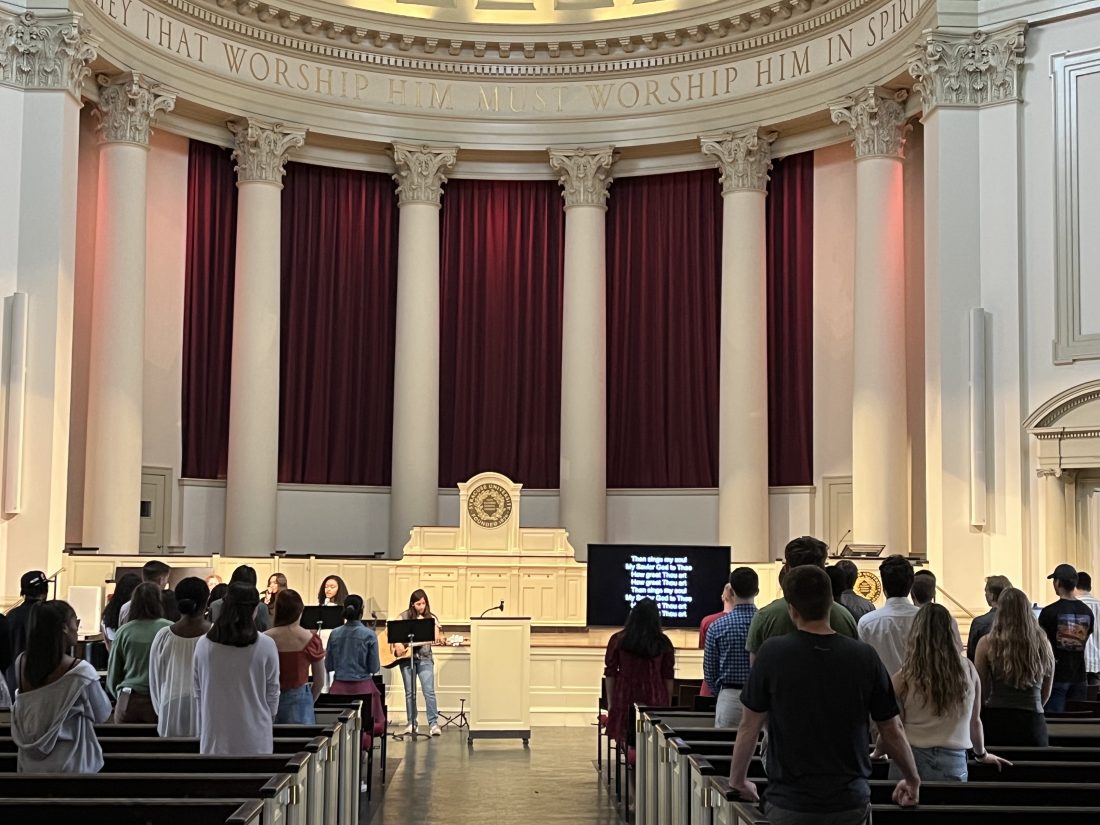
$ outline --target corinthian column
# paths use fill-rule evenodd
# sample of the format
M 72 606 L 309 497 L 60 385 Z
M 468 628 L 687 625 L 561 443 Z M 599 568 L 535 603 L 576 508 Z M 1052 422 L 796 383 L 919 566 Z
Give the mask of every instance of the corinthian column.
M 833 122 L 849 124 L 856 140 L 856 255 L 854 281 L 853 465 L 853 542 L 887 545 L 886 553 L 909 553 L 909 467 L 906 394 L 904 223 L 903 204 L 903 147 L 907 128 L 904 107 L 905 92 L 886 92 L 868 87 L 831 106 Z
M 97 111 L 100 132 L 98 221 L 89 370 L 83 543 L 109 553 L 137 552 L 139 543 L 139 504 L 141 495 L 146 233 L 146 178 L 149 142 L 156 113 L 174 108 L 175 96 L 163 93 L 139 73 L 126 73 L 113 77 L 99 76 L 100 96 Z
M 606 334 L 605 211 L 615 150 L 608 147 L 599 149 L 550 150 L 550 167 L 559 172 L 566 212 L 565 231 L 562 351 L 560 477 L 560 519 L 579 558 L 586 559 L 588 544 L 606 541 L 607 525 L 606 482 Z
M 722 287 L 720 365 L 719 472 L 719 544 L 729 544 L 735 561 L 764 562 L 769 558 L 769 503 L 765 219 L 766 187 L 771 166 L 770 143 L 776 136 L 755 128 L 700 140 L 704 154 L 714 156 L 721 173 L 723 194 Z
M 248 117 L 227 124 L 235 139 L 234 157 L 238 179 L 238 204 L 235 272 L 229 438 L 226 493 L 225 555 L 267 555 L 275 549 L 278 446 L 279 442 L 280 276 L 281 191 L 288 151 L 304 144 L 305 131 Z
M 438 519 L 439 434 L 439 278 L 440 242 L 439 211 L 446 174 L 456 162 L 457 149 L 393 144 L 400 215 L 399 226 L 397 306 L 395 344 L 394 406 L 390 507 L 390 555 L 398 558 L 414 526 L 435 524 Z

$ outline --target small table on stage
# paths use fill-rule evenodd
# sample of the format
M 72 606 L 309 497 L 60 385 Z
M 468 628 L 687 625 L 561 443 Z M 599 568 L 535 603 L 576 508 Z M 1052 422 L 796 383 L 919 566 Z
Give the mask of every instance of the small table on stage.
M 469 712 L 468 744 L 472 745 L 474 738 L 520 738 L 526 746 L 530 738 L 530 617 L 501 617 L 487 618 L 471 617 L 471 708 Z

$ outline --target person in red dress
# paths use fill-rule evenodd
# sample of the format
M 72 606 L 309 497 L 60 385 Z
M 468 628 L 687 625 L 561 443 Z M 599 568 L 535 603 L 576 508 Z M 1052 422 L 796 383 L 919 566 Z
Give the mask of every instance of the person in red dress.
M 660 614 L 656 601 L 645 597 L 635 604 L 628 617 L 624 629 L 611 636 L 606 650 L 604 674 L 609 698 L 607 731 L 610 738 L 618 743 L 633 744 L 634 727 L 628 724 L 630 709 L 634 704 L 665 706 L 670 704 L 674 674 L 675 660 L 672 642 L 662 630 Z
M 698 645 L 699 649 L 704 649 L 706 639 L 707 631 L 713 622 L 732 610 L 733 606 L 733 591 L 728 581 L 724 586 L 721 597 L 723 606 L 723 611 L 705 616 L 700 625 Z M 699 696 L 707 697 L 712 696 L 711 690 L 704 679 L 701 685 Z

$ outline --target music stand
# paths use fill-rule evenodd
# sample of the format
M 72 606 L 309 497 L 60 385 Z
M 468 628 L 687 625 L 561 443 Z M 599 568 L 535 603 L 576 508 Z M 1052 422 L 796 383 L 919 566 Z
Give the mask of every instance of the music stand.
M 334 629 L 343 625 L 343 608 L 339 606 L 309 606 L 304 608 L 300 621 L 300 626 L 309 630 Z
M 431 643 L 435 641 L 436 635 L 436 621 L 430 619 L 393 620 L 387 623 L 388 639 L 392 645 L 396 639 L 408 639 L 405 643 L 409 650 L 410 684 L 410 694 L 414 708 L 416 700 L 417 673 L 412 669 L 417 653 L 416 643 Z M 417 737 L 430 738 L 428 734 L 417 733 L 416 718 L 407 720 L 414 730 L 409 734 L 395 734 L 394 739 L 403 741 L 407 735 L 414 741 Z M 403 662 L 399 662 L 398 667 L 404 666 Z

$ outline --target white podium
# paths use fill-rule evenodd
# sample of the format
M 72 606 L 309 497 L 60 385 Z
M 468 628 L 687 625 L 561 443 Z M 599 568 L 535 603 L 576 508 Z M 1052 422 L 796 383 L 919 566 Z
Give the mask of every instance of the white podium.
M 471 617 L 471 642 L 470 647 L 471 687 L 468 744 L 472 745 L 474 738 L 521 738 L 524 745 L 528 744 L 530 736 L 530 617 L 501 617 L 487 618 Z

